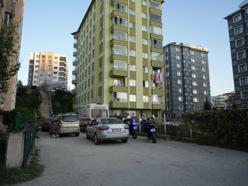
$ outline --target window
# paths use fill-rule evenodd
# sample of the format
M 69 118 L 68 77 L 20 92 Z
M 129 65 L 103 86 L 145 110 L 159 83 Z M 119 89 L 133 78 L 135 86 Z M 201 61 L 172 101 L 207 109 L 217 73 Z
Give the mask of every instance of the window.
M 129 56 L 135 57 L 136 55 L 136 51 L 134 50 L 130 50 L 129 52 Z
M 148 30 L 147 27 L 148 26 L 142 25 L 142 31 L 147 31 Z
M 207 85 L 204 81 L 203 83 L 203 87 L 207 87 Z
M 129 80 L 129 86 L 133 86 L 132 87 L 136 86 L 136 80 Z
M 204 94 L 205 96 L 209 94 L 208 93 L 205 89 L 204 91 Z
M 148 40 L 146 39 L 142 39 L 142 44 L 144 45 L 148 45 Z
M 239 73 L 246 72 L 247 70 L 247 64 L 246 63 L 244 64 L 240 64 L 238 67 Z
M 148 103 L 149 101 L 149 97 L 147 96 L 143 96 L 143 102 Z
M 129 22 L 129 28 L 130 28 L 134 29 L 135 27 L 135 23 L 133 22 Z
M 237 35 L 243 33 L 243 27 L 241 26 L 237 26 L 239 27 L 235 27 L 234 30 L 235 35 Z
M 182 96 L 179 96 L 178 99 L 178 101 L 182 102 L 183 98 L 182 100 Z
M 4 23 L 5 25 L 9 25 L 11 20 L 11 13 L 7 12 L 5 12 L 4 19 Z
M 198 98 L 194 97 L 193 100 L 194 103 L 197 103 L 198 102 Z
M 114 101 L 125 102 L 127 102 L 127 93 L 119 92 L 115 92 L 114 95 Z
M 197 82 L 193 81 L 192 84 L 192 86 L 197 86 Z
M 177 84 L 180 84 L 178 85 L 182 84 L 182 81 L 181 80 L 177 80 Z
M 125 80 L 123 79 L 114 79 L 114 86 L 125 86 Z
M 202 68 L 202 72 L 206 72 L 206 70 L 203 66 Z
M 129 95 L 130 102 L 136 102 L 136 95 Z
M 151 13 L 150 16 L 150 18 L 152 21 L 161 22 L 161 15 L 155 14 L 156 13 Z
M 176 59 L 179 60 L 180 60 L 180 56 L 178 55 L 176 55 Z
M 151 42 L 152 47 L 157 48 L 162 48 L 162 40 L 154 39 L 152 39 Z
M 177 74 L 177 76 L 181 76 L 181 72 L 178 71 Z
M 177 68 L 181 68 L 181 65 L 177 63 L 176 67 L 177 65 Z
M 136 37 L 134 36 L 129 36 L 129 41 L 132 42 L 136 42 Z
M 235 39 L 235 43 L 236 47 L 240 47 L 244 45 L 244 38 L 241 38 L 236 40 Z
M 151 26 L 151 33 L 159 35 L 162 35 L 162 28 L 154 26 Z
M 241 20 L 242 19 L 241 14 L 240 12 L 240 14 L 233 16 L 233 23 L 235 23 Z
M 120 17 L 115 16 L 114 18 L 113 16 L 113 23 L 117 25 L 126 26 L 127 26 L 127 22 L 128 24 L 127 19 Z
M 142 5 L 146 6 L 147 4 L 147 0 L 142 0 Z
M 192 92 L 194 93 L 192 94 L 197 94 L 199 92 L 195 89 L 194 88 Z
M 196 62 L 196 60 L 192 58 L 191 57 L 191 62 L 194 63 Z
M 152 99 L 153 97 L 152 101 L 153 100 L 154 105 L 155 104 L 161 104 L 162 102 L 162 97 L 157 95 L 153 95 Z
M 246 56 L 245 50 L 244 50 L 237 52 L 236 56 L 237 54 L 237 60 L 240 60 L 245 58 Z
M 149 68 L 147 66 L 143 66 L 143 72 L 145 73 L 149 73 Z
M 153 52 L 152 51 L 151 56 L 152 60 L 159 61 L 163 61 L 163 55 L 161 53 Z
M 182 88 L 178 88 L 178 93 L 182 93 Z
M 142 13 L 142 18 L 146 18 L 145 19 L 147 18 L 147 14 L 143 12 Z
M 203 75 L 203 78 L 204 80 L 208 78 L 207 77 L 206 75 Z
M 130 15 L 135 15 L 135 10 L 134 10 L 130 8 L 129 9 L 128 11 Z
M 191 70 L 196 70 L 196 67 L 195 66 L 191 66 Z
M 126 71 L 127 69 L 127 62 L 126 61 L 114 60 L 113 64 L 113 68 L 117 70 L 121 70 Z
M 145 88 L 149 88 L 149 81 L 143 81 L 143 87 Z
M 196 74 L 192 74 L 192 78 L 196 79 L 195 78 L 197 77 Z
M 127 12 L 127 6 L 123 4 L 116 1 L 114 3 L 114 8 L 119 11 L 123 12 Z
M 129 70 L 132 71 L 136 71 L 136 66 L 135 65 L 131 65 L 130 63 L 129 68 Z
M 148 59 L 148 53 L 143 53 L 143 57 L 144 59 Z
M 125 40 L 126 42 L 127 38 L 127 34 L 128 33 L 117 30 L 114 30 L 114 39 L 121 40 Z
M 248 99 L 248 91 L 247 90 L 245 91 L 241 91 L 241 98 L 244 99 Z
M 161 9 L 161 3 L 151 0 L 150 2 L 150 6 L 153 8 L 157 9 Z
M 248 77 L 241 77 L 240 79 L 239 77 L 240 85 L 240 86 L 244 86 L 248 85 Z
M 114 45 L 112 49 L 113 50 L 113 54 L 118 55 L 128 56 L 127 55 L 127 47 L 125 46 L 118 45 Z

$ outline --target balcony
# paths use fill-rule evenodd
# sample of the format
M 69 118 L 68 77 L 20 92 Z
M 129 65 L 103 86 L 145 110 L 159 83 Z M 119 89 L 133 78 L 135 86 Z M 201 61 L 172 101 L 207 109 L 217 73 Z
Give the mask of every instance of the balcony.
M 113 100 L 115 101 L 111 101 L 110 104 L 110 108 L 123 108 L 127 109 L 128 107 L 128 102 L 122 102 L 115 100 L 117 101 Z
M 113 77 L 127 77 L 128 75 L 128 71 L 120 70 L 116 69 L 114 69 L 110 72 L 110 76 Z
M 152 109 L 157 110 L 164 110 L 165 108 L 164 104 L 160 103 L 161 104 L 154 104 L 152 105 Z
M 73 53 L 73 57 L 77 57 L 79 53 L 77 52 L 79 51 L 74 51 Z
M 78 47 L 78 42 L 77 42 L 73 44 L 73 46 L 76 50 Z
M 128 26 L 126 25 L 120 25 L 112 24 L 111 29 L 112 33 L 114 30 L 119 30 L 124 32 L 128 32 Z
M 154 88 L 156 89 L 152 89 L 152 94 L 157 94 L 155 95 L 163 96 L 165 94 L 165 90 L 164 89 Z
M 77 74 L 75 69 L 73 72 L 72 70 L 72 75 L 75 75 L 76 77 Z
M 114 16 L 121 17 L 128 19 L 128 14 L 129 13 L 116 10 L 113 10 L 111 14 L 111 17 L 116 17 Z
M 128 41 L 120 40 L 112 39 L 110 43 L 112 47 L 114 45 L 128 46 Z
M 162 61 L 154 60 L 150 61 L 152 62 L 152 67 L 154 67 L 163 68 L 164 66 L 164 62 Z
M 128 92 L 128 87 L 122 86 L 113 86 L 110 88 L 110 92 Z
M 114 2 L 119 2 L 123 4 L 128 5 L 128 0 L 112 0 L 111 3 L 112 7 L 114 4 Z
M 77 61 L 73 61 L 73 66 L 76 67 L 77 65 Z

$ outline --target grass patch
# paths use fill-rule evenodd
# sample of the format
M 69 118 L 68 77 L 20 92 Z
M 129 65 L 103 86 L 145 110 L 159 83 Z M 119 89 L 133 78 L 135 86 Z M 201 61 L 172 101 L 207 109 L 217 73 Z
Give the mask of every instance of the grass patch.
M 15 184 L 23 182 L 29 181 L 38 177 L 43 173 L 44 167 L 44 166 L 40 164 L 39 155 L 39 150 L 36 149 L 31 161 L 29 165 L 21 169 L 17 168 L 13 168 L 9 169 L 0 167 L 0 185 L 6 185 Z

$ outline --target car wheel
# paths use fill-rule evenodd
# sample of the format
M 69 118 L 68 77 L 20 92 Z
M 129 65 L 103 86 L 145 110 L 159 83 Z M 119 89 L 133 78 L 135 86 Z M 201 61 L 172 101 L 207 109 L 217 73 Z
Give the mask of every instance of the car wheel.
M 79 133 L 75 133 L 75 136 L 79 136 Z
M 98 138 L 96 134 L 95 134 L 94 138 L 94 142 L 96 145 L 100 145 L 98 144 L 100 143 Z
M 121 140 L 123 143 L 127 143 L 128 141 L 128 139 L 123 139 Z

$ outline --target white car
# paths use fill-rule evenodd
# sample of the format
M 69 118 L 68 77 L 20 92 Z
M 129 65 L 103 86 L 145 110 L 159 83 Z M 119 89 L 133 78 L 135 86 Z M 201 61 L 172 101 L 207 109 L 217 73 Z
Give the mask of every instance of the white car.
M 94 141 L 96 145 L 100 143 L 101 141 L 114 140 L 120 140 L 124 143 L 126 143 L 128 141 L 129 131 L 129 126 L 123 123 L 123 121 L 117 118 L 109 118 L 105 119 L 97 119 L 95 120 L 90 124 L 86 127 L 86 138 L 89 139 L 94 139 Z

